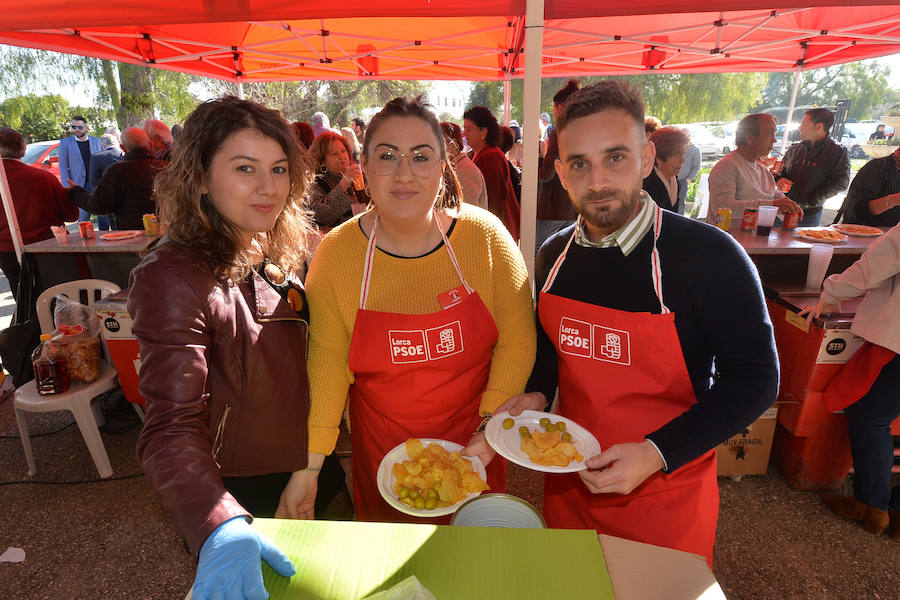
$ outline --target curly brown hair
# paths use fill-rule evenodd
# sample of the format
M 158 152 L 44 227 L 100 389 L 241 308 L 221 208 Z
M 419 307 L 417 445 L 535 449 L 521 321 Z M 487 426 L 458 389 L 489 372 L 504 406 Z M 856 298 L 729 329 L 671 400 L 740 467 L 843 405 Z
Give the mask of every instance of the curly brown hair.
M 309 182 L 312 165 L 307 153 L 299 147 L 287 121 L 277 112 L 256 103 L 229 96 L 200 104 L 186 119 L 182 136 L 174 151 L 170 165 L 155 180 L 155 196 L 161 223 L 165 225 L 169 241 L 186 246 L 208 260 L 213 265 L 216 275 L 225 280 L 239 281 L 247 276 L 256 261 L 249 245 L 242 241 L 241 231 L 222 216 L 202 190 L 205 186 L 213 158 L 231 136 L 254 130 L 278 143 L 287 157 L 290 180 L 290 191 L 284 207 L 271 230 L 253 236 L 269 259 L 288 271 L 296 270 L 307 257 L 307 237 L 311 230 L 310 220 L 303 203 L 304 193 Z
M 433 113 L 431 104 L 426 101 L 424 96 L 420 95 L 414 98 L 398 97 L 388 102 L 379 113 L 372 118 L 367 128 L 362 157 L 367 158 L 371 145 L 377 131 L 388 118 L 395 117 L 415 117 L 420 119 L 428 125 L 434 133 L 438 141 L 440 158 L 443 163 L 443 169 L 442 173 L 443 183 L 438 197 L 435 202 L 435 209 L 458 208 L 463 200 L 462 188 L 453 167 L 448 159 L 445 140 L 440 123 Z

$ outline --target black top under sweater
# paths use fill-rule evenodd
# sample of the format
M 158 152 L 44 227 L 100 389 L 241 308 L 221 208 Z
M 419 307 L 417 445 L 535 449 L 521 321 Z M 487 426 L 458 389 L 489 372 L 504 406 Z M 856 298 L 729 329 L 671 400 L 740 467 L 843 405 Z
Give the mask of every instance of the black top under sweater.
M 675 327 L 697 401 L 690 409 L 646 437 L 656 444 L 666 461 L 670 473 L 744 429 L 776 401 L 778 385 L 778 363 L 772 327 L 766 308 L 758 274 L 747 254 L 731 236 L 712 226 L 665 211 L 658 246 L 662 268 L 664 302 L 675 315 Z M 650 260 L 653 233 L 652 228 L 628 258 L 617 248 L 585 248 L 573 243 L 549 293 L 588 303 L 625 311 L 661 313 L 659 302 L 652 288 Z M 539 391 L 552 399 L 556 390 L 558 367 L 556 350 L 538 322 L 537 358 L 526 391 Z M 573 230 L 574 224 L 550 238 L 541 249 L 535 266 L 536 290 L 540 290 Z M 711 376 L 714 357 L 717 373 L 714 383 Z

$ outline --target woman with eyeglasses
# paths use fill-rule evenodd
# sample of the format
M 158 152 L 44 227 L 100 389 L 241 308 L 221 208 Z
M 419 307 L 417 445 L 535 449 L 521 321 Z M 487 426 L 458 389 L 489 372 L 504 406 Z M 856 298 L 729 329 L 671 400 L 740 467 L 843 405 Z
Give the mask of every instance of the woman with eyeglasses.
M 518 241 L 519 235 L 520 209 L 511 177 L 506 155 L 500 147 L 500 127 L 496 119 L 489 109 L 483 106 L 476 106 L 467 110 L 463 116 L 463 132 L 467 143 L 472 148 L 471 159 L 484 175 L 490 211 L 501 219 L 514 238 Z
M 140 391 L 146 399 L 146 420 L 136 450 L 147 478 L 198 562 L 193 598 L 267 597 L 262 578 L 261 559 L 283 576 L 293 575 L 294 566 L 274 544 L 249 526 L 252 516 L 291 516 L 286 509 L 291 474 L 307 468 L 307 421 L 309 402 L 306 368 L 307 310 L 302 287 L 292 275 L 303 261 L 310 227 L 302 202 L 310 168 L 286 122 L 275 112 L 257 104 L 228 97 L 202 104 L 185 120 L 184 131 L 169 167 L 156 178 L 156 195 L 160 218 L 167 228 L 166 234 L 131 274 L 128 306 L 141 352 Z
M 315 177 L 308 188 L 307 206 L 312 211 L 316 224 L 320 227 L 333 227 L 354 216 L 354 205 L 362 209 L 369 201 L 359 164 L 354 161 L 352 148 L 344 137 L 338 133 L 327 131 L 316 137 L 310 149 L 310 154 L 319 167 Z
M 309 366 L 311 376 L 310 465 L 314 469 L 334 447 L 342 414 L 348 403 L 353 452 L 351 466 L 356 517 L 368 521 L 414 521 L 383 501 L 376 484 L 376 471 L 386 453 L 409 438 L 440 438 L 466 446 L 465 454 L 483 456 L 487 463 L 491 455 L 482 433 L 475 433 L 487 415 L 524 388 L 534 358 L 535 330 L 530 287 L 524 262 L 512 238 L 494 215 L 461 201 L 460 185 L 450 164 L 439 123 L 423 99 L 398 98 L 388 103 L 368 125 L 362 159 L 374 208 L 333 230 L 320 244 L 306 280 L 312 317 Z M 297 509 L 303 517 L 311 517 L 317 482 L 314 472 L 295 473 L 307 490 Z M 494 492 L 505 488 L 505 465 L 498 459 L 488 464 L 488 483 Z

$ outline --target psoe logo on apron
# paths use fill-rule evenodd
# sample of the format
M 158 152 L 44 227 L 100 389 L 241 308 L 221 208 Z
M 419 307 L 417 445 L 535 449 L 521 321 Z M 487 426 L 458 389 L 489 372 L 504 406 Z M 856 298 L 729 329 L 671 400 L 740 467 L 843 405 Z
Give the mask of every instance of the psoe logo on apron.
M 567 317 L 562 317 L 560 321 L 559 338 L 559 352 L 566 354 L 626 365 L 630 365 L 630 337 L 627 331 L 613 329 L 593 324 Z
M 593 359 L 626 365 L 630 365 L 630 337 L 628 331 L 617 330 L 597 325 L 593 325 L 594 350 Z
M 591 324 L 589 323 L 566 317 L 563 317 L 560 322 L 559 339 L 559 350 L 563 353 L 577 356 L 588 357 L 592 356 Z
M 393 364 L 417 363 L 442 359 L 460 353 L 464 350 L 462 334 L 460 322 L 458 320 L 447 324 L 424 330 L 388 330 L 391 358 Z
M 426 351 L 424 330 L 388 330 L 390 347 L 391 359 L 394 364 L 413 363 L 424 362 L 428 360 Z

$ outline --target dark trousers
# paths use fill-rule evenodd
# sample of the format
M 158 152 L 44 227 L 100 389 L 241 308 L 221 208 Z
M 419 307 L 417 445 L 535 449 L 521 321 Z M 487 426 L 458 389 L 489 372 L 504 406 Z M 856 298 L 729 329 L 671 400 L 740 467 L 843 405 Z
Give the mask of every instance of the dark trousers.
M 818 208 L 804 209 L 804 217 L 799 221 L 798 226 L 803 227 L 815 227 L 820 226 L 822 214 L 822 207 L 816 207 Z
M 15 252 L 0 252 L 0 269 L 6 277 L 9 283 L 14 300 L 17 299 L 18 286 L 21 272 L 21 268 L 16 256 Z
M 890 481 L 893 462 L 893 444 L 890 428 L 890 423 L 900 415 L 900 354 L 885 365 L 868 393 L 858 401 L 845 409 L 848 424 L 854 468 L 854 495 L 860 502 L 874 508 L 900 510 L 900 486 L 890 489 Z
M 291 473 L 276 473 L 274 474 L 252 477 L 223 478 L 224 486 L 246 510 L 256 517 L 270 518 L 274 517 L 283 490 L 290 479 Z M 332 501 L 341 491 L 349 497 L 346 485 L 344 470 L 336 456 L 332 453 L 326 457 L 319 476 L 318 489 L 315 505 L 315 514 L 318 519 Z M 352 518 L 352 511 L 344 515 L 330 515 L 331 520 L 348 520 Z

